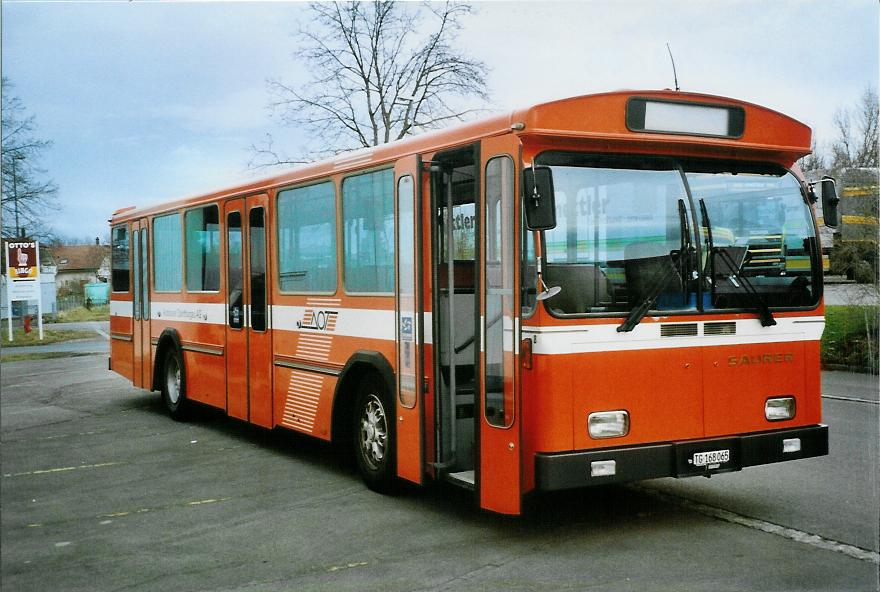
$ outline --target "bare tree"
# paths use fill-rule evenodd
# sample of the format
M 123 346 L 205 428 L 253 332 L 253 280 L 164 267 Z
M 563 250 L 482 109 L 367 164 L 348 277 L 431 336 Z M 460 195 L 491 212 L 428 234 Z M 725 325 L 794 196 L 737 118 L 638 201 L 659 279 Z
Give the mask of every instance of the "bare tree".
M 799 160 L 798 165 L 801 169 L 807 179 L 812 180 L 817 179 L 826 172 L 827 167 L 826 160 L 824 153 L 819 147 L 815 139 L 814 139 L 811 146 L 811 153 Z
M 12 94 L 13 85 L 8 78 L 2 77 L 2 151 L 2 197 L 1 201 L 3 222 L 2 236 L 14 236 L 23 228 L 30 236 L 41 237 L 49 236 L 48 224 L 44 221 L 44 215 L 57 205 L 57 186 L 52 180 L 45 177 L 47 171 L 40 167 L 40 157 L 52 145 L 52 141 L 40 139 L 35 136 L 36 129 L 35 116 L 27 114 L 23 102 Z
M 834 121 L 838 136 L 831 146 L 831 167 L 836 170 L 846 168 L 877 168 L 880 163 L 878 159 L 878 114 L 878 97 L 876 89 L 868 86 L 863 93 L 857 105 L 851 108 L 839 108 L 835 114 Z
M 468 57 L 455 46 L 462 21 L 472 10 L 468 4 L 454 2 L 413 4 L 383 0 L 367 2 L 312 3 L 309 8 L 313 18 L 309 27 L 300 31 L 301 49 L 298 54 L 311 74 L 309 83 L 293 85 L 277 79 L 267 82 L 271 96 L 270 108 L 283 124 L 302 128 L 320 139 L 321 150 L 301 150 L 301 157 L 293 158 L 278 152 L 271 135 L 251 147 L 251 168 L 300 163 L 319 157 L 397 140 L 417 131 L 438 127 L 450 121 L 461 120 L 481 109 L 473 108 L 474 99 L 481 105 L 488 100 L 486 84 L 487 67 L 483 62 Z
M 837 135 L 830 147 L 830 171 L 838 180 L 838 191 L 841 196 L 840 209 L 842 216 L 841 226 L 835 234 L 835 243 L 831 253 L 831 272 L 846 276 L 857 281 L 861 289 L 851 291 L 853 303 L 878 303 L 878 277 L 880 258 L 878 254 L 877 221 L 880 216 L 880 197 L 878 193 L 878 176 L 880 172 L 880 162 L 878 158 L 878 144 L 880 140 L 878 96 L 875 88 L 867 87 L 854 107 L 837 109 L 834 119 Z

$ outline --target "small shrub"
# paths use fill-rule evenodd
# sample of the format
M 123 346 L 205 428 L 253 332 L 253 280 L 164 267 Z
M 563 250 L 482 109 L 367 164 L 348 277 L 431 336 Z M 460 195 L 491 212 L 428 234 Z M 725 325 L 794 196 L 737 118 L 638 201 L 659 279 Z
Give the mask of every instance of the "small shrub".
M 878 316 L 880 309 L 876 306 L 825 306 L 826 327 L 821 342 L 821 356 L 823 367 L 845 367 L 864 372 L 878 373 Z

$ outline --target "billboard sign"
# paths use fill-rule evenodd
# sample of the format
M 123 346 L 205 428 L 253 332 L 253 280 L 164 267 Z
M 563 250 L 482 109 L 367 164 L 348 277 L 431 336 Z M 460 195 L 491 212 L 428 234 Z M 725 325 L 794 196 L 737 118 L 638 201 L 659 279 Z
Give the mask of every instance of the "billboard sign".
M 12 302 L 17 301 L 37 301 L 39 330 L 40 339 L 43 340 L 42 311 L 42 303 L 39 273 L 40 266 L 39 251 L 39 243 L 35 241 L 17 240 L 19 241 L 10 240 L 5 243 L 5 252 L 7 272 L 7 297 L 10 314 L 8 326 L 8 337 L 11 342 L 13 338 L 12 323 Z
M 37 241 L 25 241 L 17 242 L 7 241 L 6 248 L 7 274 L 10 280 L 37 280 L 39 276 L 38 245 Z

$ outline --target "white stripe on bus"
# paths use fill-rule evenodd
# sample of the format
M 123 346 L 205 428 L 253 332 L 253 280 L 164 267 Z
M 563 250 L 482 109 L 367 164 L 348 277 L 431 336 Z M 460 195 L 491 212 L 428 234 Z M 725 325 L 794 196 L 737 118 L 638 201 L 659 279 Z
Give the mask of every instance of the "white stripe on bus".
M 703 335 L 705 323 L 714 321 L 692 321 L 698 325 L 695 336 L 660 337 L 660 327 L 678 323 L 645 322 L 637 325 L 632 332 L 617 333 L 618 318 L 606 324 L 543 327 L 522 325 L 522 336 L 533 340 L 532 352 L 541 355 L 693 347 L 703 347 L 820 340 L 824 327 L 824 319 L 820 316 L 777 318 L 777 325 L 763 328 L 757 318 L 731 321 L 736 325 L 735 333 L 730 335 Z M 325 361 L 331 338 L 335 336 L 395 341 L 395 312 L 391 310 L 326 307 L 337 314 L 333 331 L 322 332 L 297 326 L 304 321 L 306 310 L 314 310 L 314 306 L 273 305 L 269 307 L 268 325 L 276 329 L 299 333 L 304 356 L 316 360 Z M 151 319 L 226 325 L 226 304 L 220 303 L 154 302 L 151 306 Z M 132 317 L 132 303 L 125 301 L 111 301 L 111 315 Z M 426 311 L 423 316 L 423 336 L 425 344 L 432 344 L 432 314 Z
M 610 324 L 557 327 L 523 326 L 522 333 L 524 338 L 531 338 L 533 342 L 532 349 L 535 354 L 565 354 L 693 347 L 703 347 L 807 341 L 820 340 L 824 326 L 821 317 L 777 318 L 777 325 L 763 328 L 758 319 L 735 320 L 736 332 L 731 335 L 702 335 L 704 321 L 698 321 L 697 335 L 687 336 L 661 337 L 659 328 L 667 323 L 642 323 L 629 332 L 617 332 L 618 323 Z

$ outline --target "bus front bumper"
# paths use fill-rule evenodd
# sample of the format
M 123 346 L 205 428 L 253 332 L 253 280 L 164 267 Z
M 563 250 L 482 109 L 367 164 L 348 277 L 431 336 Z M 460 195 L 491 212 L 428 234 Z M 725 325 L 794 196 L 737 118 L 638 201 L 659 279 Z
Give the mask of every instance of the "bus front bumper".
M 738 436 L 625 447 L 558 453 L 536 453 L 536 486 L 538 490 L 549 491 L 666 477 L 706 476 L 720 473 L 738 471 L 744 467 L 828 455 L 828 425 L 816 425 L 802 428 L 784 429 Z

